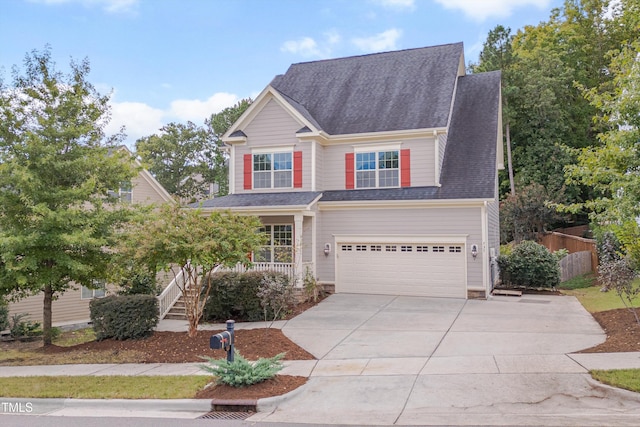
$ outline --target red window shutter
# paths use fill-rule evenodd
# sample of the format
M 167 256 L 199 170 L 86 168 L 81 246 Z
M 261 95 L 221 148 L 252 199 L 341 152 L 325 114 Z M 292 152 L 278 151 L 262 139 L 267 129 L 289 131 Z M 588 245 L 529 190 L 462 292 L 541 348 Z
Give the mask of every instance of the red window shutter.
M 293 154 L 293 184 L 294 188 L 301 188 L 303 179 L 302 178 L 302 151 L 295 151 Z
M 410 165 L 410 149 L 401 149 L 401 187 L 407 187 L 411 186 Z
M 252 189 L 252 155 L 250 154 L 245 154 L 244 157 L 244 190 L 248 190 Z
M 355 185 L 354 184 L 354 153 L 345 153 L 345 189 L 354 189 Z

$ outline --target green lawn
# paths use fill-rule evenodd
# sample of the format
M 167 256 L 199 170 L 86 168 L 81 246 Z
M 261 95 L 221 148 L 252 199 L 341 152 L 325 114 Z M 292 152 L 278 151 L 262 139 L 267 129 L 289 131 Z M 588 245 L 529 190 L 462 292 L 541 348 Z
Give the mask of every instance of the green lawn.
M 212 381 L 212 376 L 204 375 L 200 376 L 50 376 L 12 377 L 0 378 L 0 388 L 3 397 L 48 398 L 116 399 L 193 399 L 197 391 L 204 388 L 206 384 Z
M 615 290 L 611 290 L 607 292 L 601 292 L 599 286 L 591 286 L 586 288 L 566 289 L 560 287 L 563 294 L 575 296 L 580 301 L 587 311 L 591 313 L 621 308 L 625 308 L 625 306 Z M 636 306 L 640 305 L 640 299 L 636 299 L 635 304 Z
M 603 383 L 616 387 L 640 393 L 640 369 L 625 369 L 621 370 L 610 370 L 606 371 L 596 370 L 590 372 L 593 378 Z

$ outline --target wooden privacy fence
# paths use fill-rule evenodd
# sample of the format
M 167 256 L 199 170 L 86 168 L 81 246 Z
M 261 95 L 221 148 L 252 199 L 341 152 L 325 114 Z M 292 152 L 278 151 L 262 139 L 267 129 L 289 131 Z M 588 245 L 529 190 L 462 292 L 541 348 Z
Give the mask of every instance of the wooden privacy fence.
M 590 251 L 583 251 L 570 254 L 561 259 L 559 262 L 561 273 L 561 281 L 563 282 L 571 279 L 577 276 L 583 275 L 592 272 L 592 260 Z
M 562 249 L 567 249 L 570 254 L 581 252 L 589 252 L 591 260 L 590 259 L 591 270 L 594 274 L 597 273 L 598 259 L 595 239 L 588 239 L 571 235 L 555 232 L 551 232 L 543 235 L 540 239 L 540 243 L 552 252 Z

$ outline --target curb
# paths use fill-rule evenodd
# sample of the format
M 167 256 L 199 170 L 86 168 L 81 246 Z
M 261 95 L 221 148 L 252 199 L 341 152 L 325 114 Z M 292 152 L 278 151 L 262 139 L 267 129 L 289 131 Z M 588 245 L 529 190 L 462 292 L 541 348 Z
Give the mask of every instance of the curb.
M 303 391 L 309 383 L 309 378 L 306 383 L 295 389 L 282 395 L 276 396 L 260 399 L 258 399 L 257 404 L 257 412 L 271 412 L 277 408 L 279 404 L 297 395 Z

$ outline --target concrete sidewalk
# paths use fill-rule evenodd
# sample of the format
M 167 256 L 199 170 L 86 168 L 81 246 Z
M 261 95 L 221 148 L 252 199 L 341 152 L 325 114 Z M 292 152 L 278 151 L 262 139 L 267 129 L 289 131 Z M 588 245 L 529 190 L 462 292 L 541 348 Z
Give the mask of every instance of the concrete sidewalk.
M 250 418 L 249 422 L 284 422 L 330 424 L 387 425 L 395 424 L 412 425 L 637 425 L 640 418 L 640 395 L 604 386 L 592 380 L 588 373 L 590 369 L 640 368 L 640 353 L 587 354 L 574 352 L 599 344 L 606 338 L 600 327 L 573 297 L 542 296 L 498 297 L 485 301 L 336 294 L 294 319 L 276 324 L 292 340 L 316 356 L 319 360 L 286 362 L 283 374 L 310 376 L 306 385 L 285 396 L 259 400 L 260 412 Z M 69 365 L 0 368 L 0 376 L 55 375 L 204 375 L 196 363 L 178 364 Z M 180 401 L 146 401 L 127 401 L 125 416 L 157 416 L 194 418 L 208 411 L 208 402 L 185 400 L 184 411 L 174 411 Z M 48 415 L 92 415 L 115 416 L 118 405 L 109 402 L 66 399 L 29 400 Z M 162 321 L 159 330 L 186 330 L 186 322 Z M 266 326 L 238 323 L 237 329 Z M 224 329 L 225 324 L 206 326 L 215 330 Z

